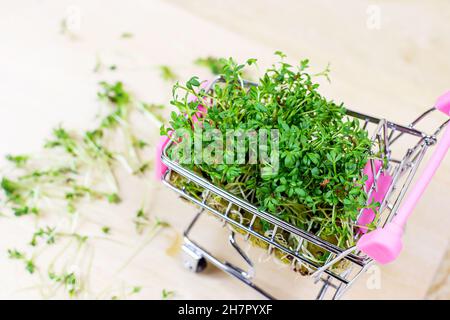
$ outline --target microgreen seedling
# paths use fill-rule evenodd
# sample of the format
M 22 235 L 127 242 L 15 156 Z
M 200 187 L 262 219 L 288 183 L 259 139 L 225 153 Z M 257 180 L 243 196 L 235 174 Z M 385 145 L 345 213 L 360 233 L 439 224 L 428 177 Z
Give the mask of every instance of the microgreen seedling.
M 178 77 L 175 73 L 169 66 L 165 65 L 164 65 L 159 66 L 159 67 L 161 78 L 166 81 L 175 81 Z
M 206 106 L 208 110 L 203 119 L 203 126 L 221 131 L 224 138 L 227 130 L 266 130 L 277 129 L 279 133 L 279 167 L 276 173 L 266 174 L 266 163 L 251 164 L 225 163 L 220 165 L 192 162 L 184 165 L 208 179 L 214 184 L 253 203 L 261 210 L 266 211 L 300 228 L 313 233 L 341 247 L 353 246 L 355 242 L 354 229 L 360 209 L 366 207 L 367 195 L 363 189 L 364 179 L 361 172 L 369 157 L 371 144 L 367 131 L 362 128 L 357 120 L 346 117 L 344 106 L 323 97 L 318 91 L 319 86 L 314 80 L 315 76 L 328 78 L 329 67 L 314 75 L 308 74 L 309 60 L 301 60 L 297 66 L 288 65 L 284 52 L 276 51 L 280 61 L 266 71 L 259 80 L 259 85 L 246 89 L 241 86 L 245 68 L 256 63 L 256 59 L 248 59 L 245 64 L 238 64 L 232 59 L 201 59 L 196 62 L 211 68 L 214 73 L 221 73 L 224 83 L 215 85 L 211 94 L 200 89 L 198 77 L 193 77 L 184 84 L 176 84 L 173 89 L 172 105 L 179 109 L 179 113 L 172 113 L 169 125 L 161 128 L 162 134 L 181 129 L 194 135 L 194 122 L 192 117 L 198 110 L 197 104 L 188 101 L 193 96 L 198 101 L 212 101 Z M 187 191 L 197 192 L 190 182 L 177 178 L 175 173 L 172 178 Z M 271 231 L 271 224 L 261 221 L 258 225 L 262 234 Z M 324 261 L 328 257 L 319 252 L 308 253 L 316 261 Z M 298 244 L 295 239 L 285 239 L 293 248 Z M 207 142 L 203 142 L 203 148 L 209 146 Z M 168 150 L 170 156 L 174 150 Z M 245 145 L 247 152 L 250 145 Z
M 136 213 L 134 221 L 136 229 L 136 231 L 140 234 L 142 233 L 145 227 L 149 225 L 149 219 L 143 208 L 140 208 Z
M 220 58 L 209 56 L 210 57 L 201 58 L 197 58 L 199 59 L 195 60 L 195 64 L 196 64 L 203 67 L 208 68 L 213 75 L 218 75 L 223 73 L 223 70 L 226 64 L 226 59 L 224 58 Z
M 21 252 L 16 249 L 8 249 L 8 257 L 11 259 L 20 260 L 25 258 L 25 255 Z
M 36 271 L 36 267 L 34 262 L 33 259 L 28 259 L 25 254 L 21 252 L 16 249 L 8 249 L 8 257 L 13 260 L 18 260 L 23 261 L 26 270 L 31 274 L 32 274 Z
M 46 243 L 50 245 L 55 243 L 55 236 L 56 238 L 55 228 L 53 228 L 46 226 L 48 227 L 43 228 L 39 228 L 33 235 L 31 242 L 30 240 L 30 245 L 33 246 L 37 246 L 39 238 L 44 239 Z
M 161 295 L 162 299 L 165 300 L 173 298 L 175 294 L 175 291 L 170 291 L 166 289 L 163 289 Z
M 96 55 L 96 59 L 94 69 L 93 67 L 93 72 L 96 73 L 100 72 L 103 66 L 102 60 L 101 59 L 99 55 Z
M 141 286 L 136 286 L 132 288 L 131 294 L 137 294 L 141 292 L 142 288 Z
M 117 204 L 121 202 L 121 200 L 118 194 L 116 193 L 112 193 L 107 196 L 108 202 L 112 204 Z
M 111 230 L 110 227 L 106 226 L 103 226 L 101 229 L 104 234 L 109 235 Z
M 27 162 L 29 160 L 29 156 L 27 155 L 7 155 L 6 158 L 9 161 L 14 164 L 15 164 L 15 166 L 19 168 L 24 166 Z
M 67 292 L 71 298 L 76 296 L 80 293 L 81 289 L 81 285 L 80 281 L 73 272 L 66 272 L 59 275 L 55 273 L 51 272 L 49 272 L 48 276 L 51 281 L 62 284 Z
M 155 104 L 141 103 L 139 106 L 141 111 L 154 122 L 159 128 L 161 125 L 165 120 L 164 115 L 163 117 L 162 112 L 165 108 L 165 106 L 160 104 Z
M 129 39 L 134 37 L 135 36 L 131 33 L 129 32 L 125 32 L 121 34 L 121 38 L 124 39 Z
M 60 21 L 60 33 L 65 36 L 66 36 L 71 40 L 77 40 L 78 36 L 77 35 L 71 27 L 70 29 L 70 25 L 68 22 L 68 17 L 64 18 Z
M 148 159 L 143 159 L 143 152 L 148 146 L 148 140 L 137 135 L 131 117 L 135 115 L 158 116 L 163 106 L 135 101 L 130 92 L 126 90 L 121 82 L 101 82 L 98 97 L 104 108 L 100 111 L 98 125 L 90 130 L 82 132 L 68 129 L 61 125 L 53 130 L 52 135 L 46 142 L 41 153 L 28 155 L 7 155 L 7 160 L 15 167 L 8 173 L 1 176 L 0 189 L 3 198 L 1 211 L 10 216 L 31 216 L 36 222 L 36 227 L 28 239 L 29 249 L 33 250 L 30 256 L 15 249 L 8 250 L 8 257 L 22 262 L 29 273 L 47 269 L 48 281 L 42 285 L 49 288 L 49 295 L 54 294 L 60 288 L 64 288 L 69 297 L 75 297 L 82 293 L 85 273 L 87 275 L 91 264 L 86 256 L 89 249 L 95 239 L 100 237 L 90 237 L 75 230 L 81 223 L 80 219 L 94 221 L 91 211 L 86 210 L 85 206 L 97 201 L 114 205 L 121 201 L 119 183 L 115 172 L 120 168 L 125 168 L 131 173 L 140 175 L 147 172 L 151 164 Z M 142 214 L 137 217 L 144 226 L 152 227 L 150 237 L 166 224 L 151 221 Z M 36 259 L 40 254 L 57 251 L 61 246 L 61 251 L 56 254 L 50 263 Z M 110 226 L 99 226 L 103 234 L 111 235 Z M 80 275 L 71 271 L 69 267 L 75 265 L 83 269 Z M 54 220 L 51 226 L 44 224 L 43 218 Z M 98 58 L 96 70 L 103 66 Z M 123 144 L 117 143 L 118 136 Z M 35 263 L 39 260 L 39 268 Z M 77 252 L 72 256 L 71 251 Z

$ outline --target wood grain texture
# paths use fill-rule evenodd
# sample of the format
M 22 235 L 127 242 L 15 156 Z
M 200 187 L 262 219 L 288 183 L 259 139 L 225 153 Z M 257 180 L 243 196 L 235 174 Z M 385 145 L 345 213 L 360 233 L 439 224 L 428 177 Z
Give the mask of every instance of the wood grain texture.
M 51 128 L 61 122 L 75 128 L 87 128 L 96 114 L 95 83 L 104 79 L 124 81 L 138 97 L 148 101 L 166 103 L 170 97 L 170 87 L 159 78 L 157 66 L 163 64 L 171 65 L 183 80 L 194 73 L 204 78 L 209 74 L 193 66 L 192 61 L 201 55 L 232 56 L 242 60 L 251 57 L 258 58 L 261 69 L 272 63 L 274 50 L 283 50 L 293 62 L 306 57 L 310 58 L 314 69 L 319 70 L 330 61 L 332 72 L 332 84 L 323 83 L 321 90 L 325 95 L 358 110 L 406 123 L 432 104 L 437 96 L 450 88 L 450 3 L 446 1 L 346 1 L 337 6 L 335 1 L 290 1 L 284 0 L 214 1 L 136 1 L 125 4 L 120 1 L 64 1 L 55 2 L 39 1 L 32 2 L 16 1 L 4 5 L 6 10 L 0 10 L 0 29 L 2 33 L 0 69 L 0 155 L 38 150 Z M 159 298 L 162 288 L 175 290 L 178 298 L 212 299 L 216 298 L 245 299 L 260 298 L 257 294 L 217 270 L 211 269 L 202 275 L 191 274 L 182 268 L 179 255 L 167 255 L 166 250 L 189 222 L 195 211 L 169 191 L 151 181 L 130 180 L 124 175 L 121 180 L 124 186 L 124 203 L 118 208 L 97 208 L 97 222 L 85 225 L 86 230 L 92 231 L 103 221 L 108 221 L 113 233 L 124 245 L 102 242 L 94 245 L 95 259 L 91 286 L 93 290 L 107 286 L 112 282 L 143 286 L 144 290 L 136 298 Z M 368 275 L 363 277 L 345 297 L 349 298 L 392 299 L 399 298 L 416 299 L 425 297 L 446 251 L 449 239 L 450 203 L 448 192 L 450 185 L 450 161 L 446 159 L 414 213 L 408 226 L 403 254 L 395 263 L 381 268 L 381 288 L 374 290 L 368 288 Z M 5 249 L 27 243 L 24 238 L 32 229 L 32 221 L 0 218 L 0 298 L 40 298 L 34 287 L 36 283 L 20 266 L 5 260 Z M 265 262 L 259 251 L 252 250 L 253 257 L 262 261 L 258 264 L 257 275 L 261 282 L 277 296 L 286 298 L 313 297 L 313 285 L 271 261 Z M 169 221 L 175 228 L 164 231 L 139 253 L 126 270 L 118 274 L 113 273 L 145 239 L 135 234 L 132 219 L 143 198 L 150 194 L 153 200 L 152 213 Z M 205 217 L 195 235 L 212 251 L 234 259 L 226 243 L 227 231 L 214 219 Z M 59 24 L 70 5 L 79 7 L 83 16 L 75 41 L 59 34 Z M 367 10 L 370 5 L 377 5 L 381 14 L 380 30 L 367 28 Z M 93 74 L 97 54 L 105 61 L 118 66 L 117 72 Z M 122 32 L 132 32 L 134 37 L 126 41 L 119 39 Z M 425 126 L 429 130 L 433 123 Z

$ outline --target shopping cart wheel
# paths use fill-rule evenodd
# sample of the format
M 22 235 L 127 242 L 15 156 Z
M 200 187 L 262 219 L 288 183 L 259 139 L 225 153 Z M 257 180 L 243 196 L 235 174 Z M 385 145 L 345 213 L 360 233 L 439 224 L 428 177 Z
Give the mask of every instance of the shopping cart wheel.
M 207 265 L 207 263 L 206 259 L 193 248 L 186 244 L 184 244 L 182 248 L 184 253 L 183 256 L 183 263 L 184 267 L 192 272 L 197 273 L 199 273 L 206 269 Z

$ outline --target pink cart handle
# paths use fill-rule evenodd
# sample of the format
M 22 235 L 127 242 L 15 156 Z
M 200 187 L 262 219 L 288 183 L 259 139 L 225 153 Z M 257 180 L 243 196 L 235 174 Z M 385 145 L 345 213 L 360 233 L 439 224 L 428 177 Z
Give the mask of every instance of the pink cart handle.
M 450 147 L 450 124 L 447 124 L 445 131 L 438 144 L 427 166 L 414 187 L 392 221 L 384 226 L 383 228 L 379 228 L 363 235 L 358 241 L 357 246 L 364 253 L 375 260 L 379 263 L 384 264 L 394 261 L 399 255 L 403 247 L 402 238 L 404 227 L 408 219 L 424 192 Z M 437 100 L 435 108 L 450 116 L 450 92 L 449 91 Z
M 414 187 L 395 217 L 392 222 L 401 227 L 404 227 L 414 208 L 424 192 L 450 147 L 450 124 L 447 124 L 444 134 L 438 143 L 434 152 L 427 166 Z M 450 116 L 450 91 L 438 98 L 435 108 Z

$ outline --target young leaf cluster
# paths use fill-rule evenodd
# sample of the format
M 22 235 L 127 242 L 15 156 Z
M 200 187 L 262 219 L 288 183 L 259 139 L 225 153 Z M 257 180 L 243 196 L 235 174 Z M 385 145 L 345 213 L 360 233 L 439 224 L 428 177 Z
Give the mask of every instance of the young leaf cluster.
M 279 153 L 272 155 L 279 160 L 279 167 L 275 172 L 267 161 L 256 164 L 222 163 L 218 164 L 212 163 L 191 164 L 186 166 L 215 184 L 255 204 L 260 208 L 302 229 L 306 230 L 342 247 L 353 245 L 355 240 L 356 219 L 361 209 L 367 206 L 367 196 L 362 187 L 366 178 L 360 173 L 368 160 L 371 144 L 368 134 L 357 120 L 346 116 L 344 105 L 327 99 L 318 92 L 319 84 L 314 81 L 314 76 L 307 72 L 309 60 L 302 60 L 296 67 L 288 64 L 283 53 L 277 51 L 280 61 L 265 72 L 258 82 L 258 86 L 244 87 L 242 73 L 245 67 L 255 63 L 256 59 L 249 59 L 246 64 L 237 64 L 232 59 L 222 60 L 221 72 L 224 83 L 217 83 L 210 93 L 200 89 L 199 78 L 193 77 L 185 84 L 175 84 L 172 103 L 181 112 L 172 114 L 169 126 L 161 128 L 161 133 L 166 134 L 171 130 L 183 129 L 194 133 L 195 123 L 192 118 L 198 113 L 198 100 L 207 107 L 207 113 L 203 115 L 201 126 L 206 130 L 217 129 L 224 134 L 230 129 L 255 130 L 266 130 L 277 129 L 279 133 Z M 261 223 L 262 233 L 270 231 L 271 225 Z M 328 69 L 315 75 L 328 77 Z M 246 154 L 253 147 L 246 142 Z M 275 150 L 269 142 L 268 154 Z M 203 149 L 212 142 L 204 140 Z M 186 189 L 195 187 L 184 182 Z M 234 149 L 237 142 L 233 140 Z
M 55 128 L 40 153 L 29 155 L 9 155 L 5 157 L 11 166 L 2 169 L 2 177 L 0 183 L 0 196 L 2 212 L 9 216 L 31 216 L 35 221 L 35 229 L 28 239 L 29 248 L 33 253 L 30 257 L 18 249 L 11 249 L 7 252 L 10 259 L 21 261 L 29 273 L 38 272 L 41 279 L 45 279 L 49 282 L 45 291 L 53 292 L 63 287 L 70 297 L 78 296 L 82 290 L 84 281 L 81 276 L 74 273 L 66 267 L 75 264 L 90 267 L 88 260 L 84 255 L 88 253 L 89 240 L 96 238 L 75 232 L 81 222 L 81 217 L 92 215 L 86 208 L 95 201 L 102 201 L 112 204 L 121 203 L 121 190 L 117 176 L 118 169 L 122 168 L 134 175 L 143 175 L 151 166 L 144 151 L 149 146 L 146 140 L 138 136 L 131 116 L 142 115 L 159 117 L 163 106 L 135 101 L 130 93 L 126 90 L 121 82 L 101 82 L 98 97 L 102 104 L 102 115 L 93 129 L 82 132 L 67 129 L 61 126 Z M 55 245 L 65 248 L 51 259 L 52 263 L 37 266 L 38 256 L 55 250 L 46 250 Z M 111 228 L 101 223 L 98 238 L 110 238 Z M 145 223 L 150 226 L 153 221 L 147 218 Z M 40 273 L 46 269 L 48 277 Z

